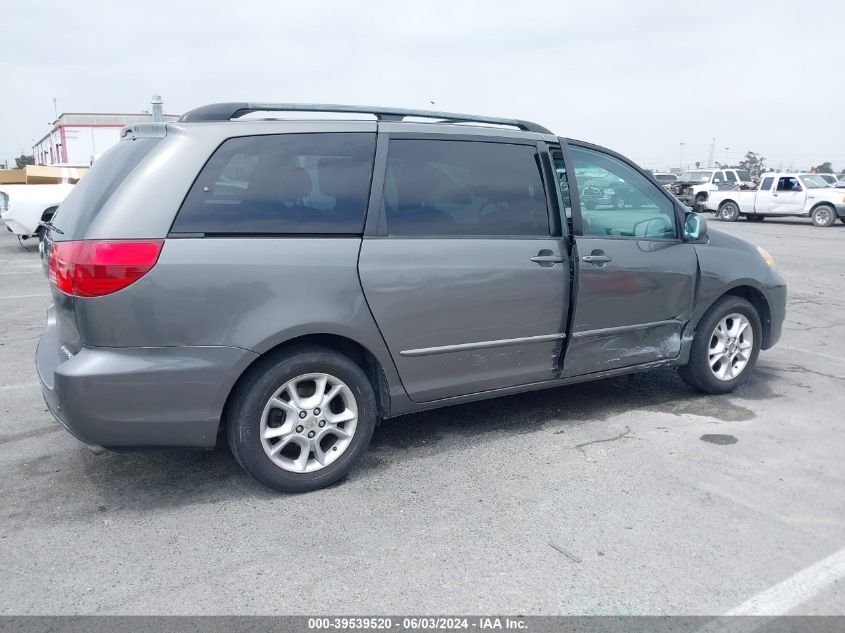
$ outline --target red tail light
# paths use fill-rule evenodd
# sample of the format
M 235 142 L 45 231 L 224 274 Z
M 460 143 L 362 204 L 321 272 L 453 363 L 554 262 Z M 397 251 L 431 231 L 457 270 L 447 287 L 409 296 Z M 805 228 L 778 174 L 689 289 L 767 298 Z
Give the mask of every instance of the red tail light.
M 51 284 L 64 293 L 84 297 L 93 297 L 105 295 L 121 290 L 136 281 L 149 271 L 157 262 L 164 240 L 112 241 L 84 240 L 77 241 L 53 242 L 49 250 L 48 276 Z

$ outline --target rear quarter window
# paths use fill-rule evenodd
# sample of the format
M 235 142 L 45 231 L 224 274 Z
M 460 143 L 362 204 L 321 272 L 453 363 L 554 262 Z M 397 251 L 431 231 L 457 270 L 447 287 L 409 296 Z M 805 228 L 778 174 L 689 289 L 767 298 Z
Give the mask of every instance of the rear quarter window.
M 360 234 L 363 230 L 365 212 L 370 186 L 375 148 L 375 135 L 368 133 L 315 133 L 239 137 L 226 140 L 213 154 L 193 184 L 173 224 L 172 233 L 192 233 L 246 235 L 277 234 Z

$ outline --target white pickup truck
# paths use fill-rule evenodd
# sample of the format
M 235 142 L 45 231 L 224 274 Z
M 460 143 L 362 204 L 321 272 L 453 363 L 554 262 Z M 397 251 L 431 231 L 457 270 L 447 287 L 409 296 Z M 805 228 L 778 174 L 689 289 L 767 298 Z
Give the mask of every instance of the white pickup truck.
M 18 184 L 4 185 L 0 184 L 0 217 L 6 225 L 7 230 L 15 234 L 21 239 L 26 239 L 40 235 L 43 230 L 40 226 L 41 221 L 49 221 L 57 208 L 73 188 L 75 184 Z
M 755 187 L 748 170 L 729 168 L 717 168 L 715 169 L 700 169 L 681 173 L 675 182 L 671 183 L 669 190 L 685 204 L 694 209 L 699 209 L 703 207 L 710 193 L 721 190 L 731 189 L 735 187 L 745 189 Z
M 761 221 L 768 217 L 783 217 L 788 216 L 809 217 L 816 226 L 831 226 L 838 216 L 845 223 L 845 187 L 829 186 L 824 179 L 815 174 L 788 172 L 762 174 L 759 189 L 751 191 L 734 190 L 711 192 L 704 204 L 707 210 L 716 212 L 721 220 L 732 222 L 743 216 L 750 221 Z

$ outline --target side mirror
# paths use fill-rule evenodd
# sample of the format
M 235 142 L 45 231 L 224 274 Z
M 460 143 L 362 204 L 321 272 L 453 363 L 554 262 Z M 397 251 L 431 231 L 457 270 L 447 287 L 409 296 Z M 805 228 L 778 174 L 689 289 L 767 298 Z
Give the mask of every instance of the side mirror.
M 699 213 L 691 212 L 687 212 L 685 218 L 683 230 L 684 239 L 688 241 L 702 241 L 707 239 L 707 223 L 705 217 Z

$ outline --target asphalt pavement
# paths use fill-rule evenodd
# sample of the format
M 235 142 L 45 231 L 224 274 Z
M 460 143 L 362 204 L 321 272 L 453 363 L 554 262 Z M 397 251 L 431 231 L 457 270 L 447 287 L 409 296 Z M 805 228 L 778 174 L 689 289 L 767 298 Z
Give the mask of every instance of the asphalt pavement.
M 818 229 L 805 220 L 711 223 L 710 227 L 748 238 L 771 252 L 789 285 L 788 315 L 781 343 L 761 356 L 752 378 L 732 396 L 703 396 L 686 387 L 670 369 L 453 407 L 387 421 L 377 429 L 369 454 L 344 482 L 307 495 L 279 495 L 260 486 L 241 471 L 223 445 L 211 452 L 178 451 L 95 456 L 54 423 L 41 398 L 32 358 L 50 297 L 34 243 L 24 248 L 0 227 L 0 614 L 723 614 L 751 603 L 793 614 L 845 614 L 845 587 L 834 559 L 845 545 L 845 223 Z M 803 593 L 789 590 L 800 581 Z

